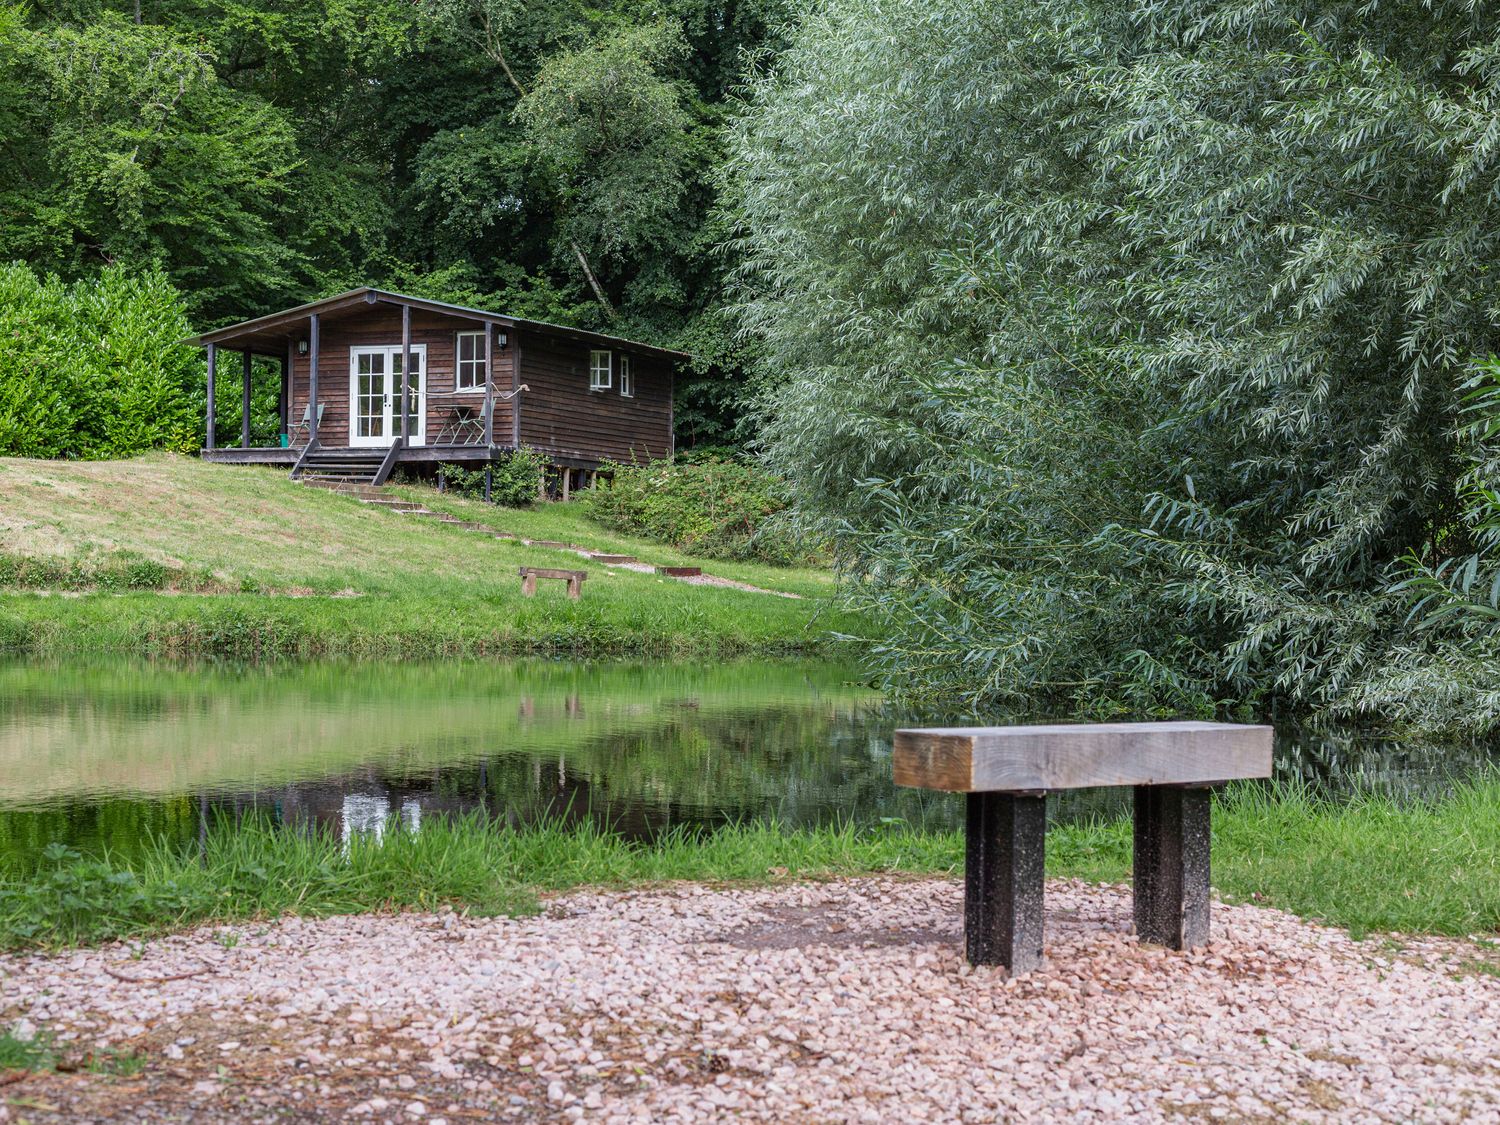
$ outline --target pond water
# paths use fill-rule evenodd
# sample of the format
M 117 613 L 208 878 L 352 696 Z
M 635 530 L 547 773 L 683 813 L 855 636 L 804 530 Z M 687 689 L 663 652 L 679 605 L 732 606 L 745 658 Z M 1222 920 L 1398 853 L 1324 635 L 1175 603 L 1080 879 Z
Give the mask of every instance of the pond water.
M 894 788 L 890 780 L 890 734 L 901 722 L 849 667 L 820 663 L 571 663 L 548 661 L 173 666 L 111 660 L 84 663 L 0 662 L 0 865 L 25 864 L 50 842 L 127 855 L 150 836 L 188 844 L 213 820 L 257 810 L 283 823 L 315 823 L 341 835 L 458 812 L 483 812 L 514 824 L 586 817 L 640 839 L 679 826 L 697 830 L 748 818 L 773 818 L 787 826 L 898 818 L 923 827 L 957 827 L 962 812 L 959 798 Z M 1491 760 L 1482 748 L 1413 746 L 1344 731 L 1300 732 L 1278 739 L 1278 772 L 1338 794 L 1359 787 L 1432 796 Z M 1123 812 L 1125 791 L 1072 793 L 1054 804 L 1054 815 L 1069 818 Z

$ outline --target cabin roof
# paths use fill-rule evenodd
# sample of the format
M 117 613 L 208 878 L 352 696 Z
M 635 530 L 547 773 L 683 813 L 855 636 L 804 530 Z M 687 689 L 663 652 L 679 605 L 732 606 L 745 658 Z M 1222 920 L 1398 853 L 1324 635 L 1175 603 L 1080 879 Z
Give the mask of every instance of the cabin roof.
M 212 330 L 191 338 L 188 342 L 203 345 L 213 344 L 254 349 L 257 344 L 267 348 L 275 338 L 290 335 L 310 314 L 327 315 L 349 314 L 380 303 L 401 305 L 436 313 L 493 324 L 501 327 L 525 329 L 609 347 L 624 347 L 639 353 L 656 356 L 674 362 L 689 359 L 689 354 L 611 335 L 563 326 L 445 302 L 366 287 L 362 287 L 285 310 Z

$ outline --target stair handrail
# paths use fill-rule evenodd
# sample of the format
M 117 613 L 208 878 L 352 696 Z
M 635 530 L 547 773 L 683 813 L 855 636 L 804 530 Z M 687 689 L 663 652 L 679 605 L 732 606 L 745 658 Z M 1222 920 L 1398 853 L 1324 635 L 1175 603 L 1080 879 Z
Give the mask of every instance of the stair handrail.
M 398 436 L 393 441 L 382 461 L 381 465 L 370 482 L 372 486 L 380 486 L 385 484 L 396 464 L 400 453 L 405 446 L 405 439 Z
M 309 437 L 308 442 L 295 462 L 290 474 L 290 479 L 299 479 L 308 458 L 320 445 L 319 438 L 314 434 Z

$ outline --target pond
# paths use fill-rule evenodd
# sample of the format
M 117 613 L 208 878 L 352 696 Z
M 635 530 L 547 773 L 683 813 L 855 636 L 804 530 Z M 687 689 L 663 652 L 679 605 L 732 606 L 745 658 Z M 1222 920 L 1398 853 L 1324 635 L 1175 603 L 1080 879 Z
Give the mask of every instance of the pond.
M 256 810 L 283 823 L 315 823 L 341 835 L 452 813 L 483 812 L 515 824 L 587 818 L 639 839 L 679 826 L 696 830 L 752 817 L 793 827 L 850 820 L 862 825 L 893 817 L 928 828 L 957 827 L 962 809 L 957 797 L 897 789 L 890 781 L 890 734 L 901 722 L 850 666 L 822 663 L 566 663 L 557 661 L 285 664 L 265 666 L 167 665 L 107 660 L 81 663 L 0 662 L 0 865 L 24 863 L 52 841 L 122 856 L 152 837 L 188 844 L 212 821 Z M 1343 731 L 1295 731 L 1278 739 L 1277 771 L 1338 794 L 1362 787 L 1403 794 L 1434 795 L 1490 760 L 1479 747 L 1414 746 Z M 1125 791 L 1079 792 L 1054 803 L 1054 816 L 1071 818 L 1123 812 Z

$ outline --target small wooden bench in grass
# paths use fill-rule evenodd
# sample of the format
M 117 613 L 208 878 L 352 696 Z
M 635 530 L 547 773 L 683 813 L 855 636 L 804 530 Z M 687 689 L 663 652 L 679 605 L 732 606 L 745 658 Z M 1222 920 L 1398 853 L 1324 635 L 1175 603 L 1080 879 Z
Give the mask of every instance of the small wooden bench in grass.
M 894 735 L 893 774 L 898 785 L 966 793 L 965 946 L 970 964 L 1004 964 L 1014 975 L 1031 971 L 1042 963 L 1046 793 L 1071 787 L 1134 786 L 1134 922 L 1139 939 L 1181 950 L 1206 944 L 1209 936 L 1210 786 L 1235 779 L 1268 777 L 1271 773 L 1273 729 L 1268 726 L 1194 722 L 1163 722 L 900 730 Z
M 582 582 L 587 578 L 587 571 L 577 570 L 521 566 L 518 573 L 522 579 L 522 591 L 524 596 L 531 597 L 536 594 L 536 583 L 538 579 L 553 579 L 567 581 L 567 594 L 570 599 L 576 600 L 580 599 Z

